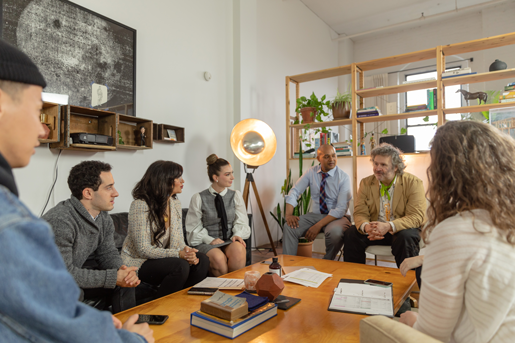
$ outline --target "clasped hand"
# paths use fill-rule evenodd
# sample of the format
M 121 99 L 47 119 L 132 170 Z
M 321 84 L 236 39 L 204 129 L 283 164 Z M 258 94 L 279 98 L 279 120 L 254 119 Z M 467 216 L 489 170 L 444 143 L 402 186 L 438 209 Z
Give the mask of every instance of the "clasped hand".
M 199 259 L 196 257 L 196 253 L 199 250 L 191 248 L 187 246 L 185 246 L 183 250 L 181 250 L 179 254 L 180 256 L 180 258 L 184 259 L 191 265 L 195 265 L 199 263 Z
M 140 283 L 141 282 L 138 277 L 136 273 L 136 272 L 138 268 L 136 267 L 128 267 L 125 265 L 123 265 L 118 269 L 117 274 L 117 280 L 116 284 L 117 286 L 130 288 L 137 287 Z
M 372 241 L 376 240 L 380 240 L 384 239 L 384 235 L 390 231 L 392 230 L 391 226 L 389 223 L 377 222 L 372 222 L 368 224 L 367 224 L 364 229 L 365 231 L 368 235 L 368 239 Z

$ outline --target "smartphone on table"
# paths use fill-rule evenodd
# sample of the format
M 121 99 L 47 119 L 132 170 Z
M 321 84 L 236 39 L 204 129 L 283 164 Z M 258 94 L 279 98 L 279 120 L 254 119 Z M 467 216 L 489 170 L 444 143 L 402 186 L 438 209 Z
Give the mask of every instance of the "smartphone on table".
M 377 280 L 372 279 L 368 279 L 363 282 L 366 284 L 373 285 L 383 287 L 388 287 L 392 286 L 392 283 L 390 282 L 388 282 Z
M 139 317 L 136 323 L 137 324 L 143 323 L 147 323 L 150 325 L 161 325 L 166 322 L 166 320 L 170 317 L 167 315 L 151 315 L 139 314 Z

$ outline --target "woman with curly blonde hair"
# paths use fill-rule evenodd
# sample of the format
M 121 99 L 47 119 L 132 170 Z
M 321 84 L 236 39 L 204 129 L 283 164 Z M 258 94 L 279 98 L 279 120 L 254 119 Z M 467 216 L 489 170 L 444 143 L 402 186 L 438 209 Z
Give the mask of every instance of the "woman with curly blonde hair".
M 419 313 L 407 312 L 401 316 L 401 321 L 443 342 L 511 342 L 515 336 L 515 238 L 515 141 L 489 125 L 471 121 L 447 122 L 438 129 L 433 140 L 431 151 L 431 163 L 427 171 L 429 186 L 427 193 L 430 202 L 427 225 L 421 234 L 428 245 L 422 273 L 423 285 L 421 291 Z

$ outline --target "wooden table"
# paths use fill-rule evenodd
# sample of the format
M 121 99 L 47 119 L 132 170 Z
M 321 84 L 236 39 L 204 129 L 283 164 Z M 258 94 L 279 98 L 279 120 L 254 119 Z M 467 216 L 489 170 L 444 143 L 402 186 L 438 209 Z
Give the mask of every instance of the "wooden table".
M 283 266 L 313 266 L 319 271 L 333 274 L 332 278 L 327 278 L 319 288 L 312 288 L 286 282 L 282 294 L 302 299 L 300 302 L 286 311 L 278 310 L 278 315 L 234 339 L 235 342 L 346 342 L 359 342 L 359 321 L 368 316 L 327 311 L 334 290 L 342 278 L 363 280 L 368 278 L 386 281 L 393 283 L 394 306 L 396 312 L 409 294 L 416 281 L 415 272 L 411 271 L 404 278 L 398 269 L 334 261 L 287 255 L 281 255 L 278 262 Z M 187 295 L 187 290 L 183 290 L 170 295 L 139 306 L 116 315 L 123 323 L 131 315 L 136 313 L 145 314 L 168 315 L 170 317 L 165 324 L 159 326 L 153 325 L 154 335 L 156 342 L 229 341 L 226 338 L 190 325 L 190 314 L 200 309 L 200 302 L 210 297 L 209 296 Z M 263 273 L 268 271 L 268 264 L 257 263 L 242 269 L 223 276 L 229 278 L 243 278 L 246 271 L 251 270 L 257 270 Z M 239 292 L 227 291 L 227 293 L 239 294 Z

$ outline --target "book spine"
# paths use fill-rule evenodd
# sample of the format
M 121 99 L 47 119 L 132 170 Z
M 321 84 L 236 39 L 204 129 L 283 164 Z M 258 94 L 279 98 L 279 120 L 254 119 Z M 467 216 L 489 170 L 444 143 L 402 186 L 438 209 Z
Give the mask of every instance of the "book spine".
M 433 109 L 437 109 L 437 90 L 435 87 L 433 90 Z
M 512 82 L 506 85 L 508 86 L 506 87 L 515 86 L 515 82 Z
M 499 102 L 502 103 L 515 102 L 515 98 L 510 98 L 512 99 L 500 99 Z
M 515 98 L 515 94 L 511 94 L 509 95 L 504 95 L 500 96 L 500 99 L 510 99 Z
M 505 86 L 504 89 L 504 91 L 508 91 L 515 90 L 515 86 Z
M 427 99 L 426 102 L 427 105 L 426 105 L 429 109 L 430 105 L 431 97 L 431 90 L 429 89 L 427 89 L 426 94 Z
M 359 118 L 366 117 L 379 116 L 379 113 L 375 112 L 377 113 L 373 113 L 359 114 L 356 116 Z

